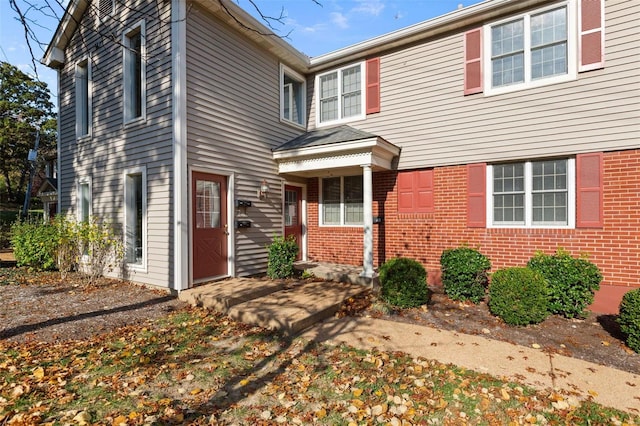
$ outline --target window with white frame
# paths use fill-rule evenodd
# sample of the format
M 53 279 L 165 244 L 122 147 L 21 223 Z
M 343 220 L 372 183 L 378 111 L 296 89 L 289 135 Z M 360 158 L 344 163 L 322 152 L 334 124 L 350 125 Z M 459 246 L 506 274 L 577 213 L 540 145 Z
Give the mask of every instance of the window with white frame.
M 144 57 L 146 52 L 145 41 L 145 26 L 143 20 L 134 27 L 124 32 L 123 37 L 123 62 L 124 104 L 124 121 L 127 122 L 140 119 L 144 119 L 146 112 L 146 70 Z
M 125 258 L 128 265 L 136 267 L 144 267 L 146 256 L 146 168 L 139 168 L 125 172 Z
M 281 95 L 281 120 L 301 126 L 305 126 L 306 104 L 306 82 L 303 76 L 281 64 L 280 69 Z
M 575 227 L 575 159 L 568 159 L 554 159 L 514 163 L 496 164 L 489 166 L 487 175 L 489 190 L 488 207 L 493 226 L 500 227 Z
M 83 178 L 78 181 L 77 190 L 77 218 L 78 222 L 88 222 L 92 214 L 92 195 L 91 182 L 90 178 Z
M 361 175 L 351 176 L 324 178 L 322 180 L 322 225 L 363 225 L 363 180 Z
M 346 121 L 364 118 L 364 103 L 365 83 L 364 78 L 363 63 L 360 63 L 322 74 L 316 76 L 317 98 L 317 120 L 319 125 L 330 124 Z
M 86 59 L 76 64 L 75 74 L 76 130 L 76 138 L 88 137 L 91 133 L 91 71 L 90 60 Z
M 485 63 L 490 68 L 484 74 L 487 93 L 498 92 L 574 79 L 576 74 L 576 58 L 575 9 L 574 0 L 569 0 L 561 5 L 537 10 L 485 26 Z

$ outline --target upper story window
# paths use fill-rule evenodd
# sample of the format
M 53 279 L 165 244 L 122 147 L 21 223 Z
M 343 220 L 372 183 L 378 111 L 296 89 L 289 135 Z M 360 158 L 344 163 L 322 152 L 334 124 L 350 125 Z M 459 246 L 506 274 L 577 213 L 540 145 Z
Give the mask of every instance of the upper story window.
M 324 225 L 363 225 L 363 182 L 361 174 L 356 176 L 333 177 L 322 179 L 322 216 L 321 223 Z
M 306 123 L 306 82 L 304 77 L 296 72 L 281 64 L 280 67 L 280 74 L 281 96 L 280 102 L 281 120 L 304 127 Z
M 575 227 L 575 159 L 554 159 L 552 160 L 531 161 L 516 163 L 495 164 L 489 167 L 487 175 L 489 190 L 488 203 L 492 226 L 501 227 Z
M 570 0 L 558 6 L 538 10 L 485 26 L 484 35 L 485 68 L 484 76 L 486 92 L 490 94 L 574 79 L 576 75 L 576 43 L 575 8 L 574 1 Z
M 144 57 L 146 49 L 145 44 L 145 26 L 143 20 L 134 27 L 124 32 L 123 37 L 123 48 L 124 52 L 123 59 L 124 104 L 124 123 L 145 118 L 146 111 L 146 70 Z
M 365 117 L 364 99 L 365 87 L 365 83 L 363 67 L 364 62 L 359 64 L 352 65 L 335 70 L 316 76 L 317 97 L 318 101 L 317 106 L 317 121 L 318 125 L 332 124 L 353 120 L 361 119 Z
M 76 94 L 75 98 L 76 108 L 76 138 L 80 138 L 90 136 L 91 132 L 91 122 L 92 118 L 91 109 L 91 76 L 90 61 L 86 59 L 76 64 L 75 77 L 75 90 Z

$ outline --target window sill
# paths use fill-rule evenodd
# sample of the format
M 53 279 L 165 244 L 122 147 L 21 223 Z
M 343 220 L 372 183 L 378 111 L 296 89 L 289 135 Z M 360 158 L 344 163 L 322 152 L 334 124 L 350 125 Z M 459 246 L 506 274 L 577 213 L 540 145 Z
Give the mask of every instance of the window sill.
M 577 79 L 577 74 L 574 72 L 552 77 L 521 83 L 493 88 L 490 87 L 488 83 L 484 92 L 485 97 L 488 97 L 531 89 L 578 80 Z
M 335 120 L 324 122 L 316 121 L 316 128 L 329 127 L 359 121 L 365 120 L 366 119 L 366 115 L 365 114 L 361 114 L 361 115 Z
M 537 232 L 554 231 L 558 231 L 560 230 L 569 231 L 577 229 L 573 226 L 537 226 L 507 225 L 491 225 L 487 226 L 487 230 L 500 231 L 508 231 L 531 232 L 535 233 Z
M 144 116 L 139 117 L 126 121 L 124 121 L 124 129 L 137 126 L 142 125 L 146 123 L 146 116 L 142 115 Z
M 292 121 L 286 119 L 281 117 L 280 120 L 280 122 L 296 129 L 306 131 L 306 124 L 302 124 Z
M 92 139 L 92 134 L 90 133 L 85 135 L 79 136 L 76 138 L 76 142 L 81 143 L 89 141 Z
M 349 228 L 353 228 L 360 229 L 364 228 L 364 224 L 320 224 L 319 227 L 322 228 L 342 228 L 340 229 Z
M 142 273 L 147 273 L 147 268 L 145 264 L 126 264 L 126 270 L 129 271 L 137 272 Z

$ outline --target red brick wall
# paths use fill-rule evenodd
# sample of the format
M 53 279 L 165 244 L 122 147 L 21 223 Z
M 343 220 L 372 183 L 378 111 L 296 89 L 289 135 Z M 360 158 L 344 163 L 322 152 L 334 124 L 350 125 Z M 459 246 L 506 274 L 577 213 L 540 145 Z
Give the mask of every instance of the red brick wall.
M 384 216 L 384 223 L 374 225 L 374 260 L 378 265 L 393 257 L 404 256 L 420 260 L 430 273 L 431 284 L 438 282 L 439 258 L 443 250 L 465 244 L 476 247 L 491 259 L 494 269 L 525 264 L 538 249 L 551 254 L 560 246 L 575 255 L 584 253 L 599 267 L 604 276 L 603 286 L 640 287 L 640 150 L 604 153 L 604 226 L 600 229 L 497 229 L 467 228 L 466 223 L 466 166 L 437 167 L 434 172 L 435 212 L 420 214 L 397 214 L 396 172 L 374 173 L 374 216 Z M 318 179 L 311 179 L 308 188 L 308 250 L 310 259 L 314 260 L 357 265 L 362 264 L 363 238 L 362 228 L 318 227 Z

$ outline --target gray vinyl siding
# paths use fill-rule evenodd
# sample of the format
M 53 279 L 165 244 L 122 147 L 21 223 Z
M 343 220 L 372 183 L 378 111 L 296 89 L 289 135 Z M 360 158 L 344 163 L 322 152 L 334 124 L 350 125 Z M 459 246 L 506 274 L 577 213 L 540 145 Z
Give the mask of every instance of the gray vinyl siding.
M 402 148 L 398 168 L 402 169 L 566 155 L 582 152 L 630 149 L 640 147 L 640 31 L 637 23 L 640 18 L 640 1 L 608 0 L 606 4 L 605 44 L 605 68 L 578 74 L 577 80 L 491 96 L 480 94 L 463 97 L 463 31 L 382 55 L 381 60 L 381 113 L 367 116 L 366 120 L 350 123 L 354 127 L 377 134 Z M 311 124 L 315 125 L 315 99 L 311 104 Z
M 195 4 L 187 17 L 187 123 L 188 163 L 190 169 L 225 175 L 233 174 L 235 189 L 232 199 L 252 200 L 253 205 L 244 211 L 236 209 L 235 218 L 229 218 L 229 224 L 235 243 L 235 253 L 231 254 L 235 260 L 235 273 L 240 276 L 266 272 L 266 246 L 274 235 L 281 235 L 283 231 L 281 181 L 272 158 L 271 149 L 299 135 L 301 130 L 280 122 L 279 107 L 279 60 L 262 49 Z M 257 191 L 263 178 L 267 180 L 271 190 L 267 200 L 258 200 Z M 251 229 L 233 229 L 236 219 L 251 220 Z
M 60 138 L 60 193 L 62 210 L 75 218 L 77 210 L 76 187 L 78 180 L 84 177 L 91 177 L 93 215 L 124 228 L 124 171 L 144 165 L 147 175 L 147 271 L 129 271 L 128 278 L 136 282 L 169 288 L 173 280 L 172 242 L 173 202 L 172 179 L 172 90 L 171 85 L 170 2 L 148 2 L 139 0 L 124 7 L 117 1 L 116 14 L 97 22 L 93 8 L 89 8 L 65 52 L 65 63 L 61 71 L 60 104 L 61 133 Z M 144 19 L 146 28 L 146 122 L 123 125 L 123 49 L 121 45 L 122 33 Z M 91 57 L 93 94 L 92 111 L 92 135 L 90 139 L 75 140 L 75 94 L 74 73 L 76 61 Z

